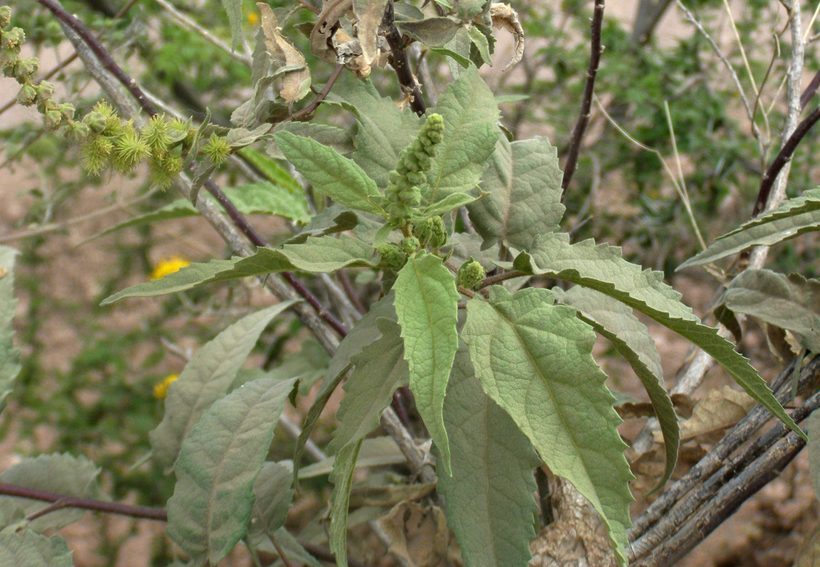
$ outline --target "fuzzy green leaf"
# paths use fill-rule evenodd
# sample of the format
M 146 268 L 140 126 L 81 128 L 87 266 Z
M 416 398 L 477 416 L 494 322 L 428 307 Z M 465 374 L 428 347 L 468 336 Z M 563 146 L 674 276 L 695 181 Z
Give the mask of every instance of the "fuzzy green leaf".
M 736 229 L 718 238 L 705 250 L 681 264 L 677 270 L 708 263 L 736 254 L 749 247 L 758 245 L 769 246 L 794 237 L 806 232 L 820 230 L 820 187 L 806 191 L 798 197 L 786 201 L 778 208 L 766 214 L 761 215 L 747 222 Z
M 449 194 L 438 201 L 423 208 L 419 216 L 425 218 L 442 215 L 462 206 L 475 202 L 480 197 L 464 193 L 457 192 Z
M 345 375 L 347 369 L 351 366 L 354 356 L 358 355 L 366 346 L 379 340 L 382 334 L 378 324 L 380 319 L 395 321 L 395 310 L 393 306 L 393 296 L 392 292 L 373 304 L 367 314 L 357 322 L 340 343 L 329 364 L 325 375 L 324 382 L 305 418 L 301 434 L 298 439 L 294 453 L 294 477 L 298 476 L 299 466 L 305 445 L 329 399 Z
M 313 186 L 315 190 L 348 207 L 376 214 L 383 214 L 381 205 L 382 197 L 375 183 L 360 166 L 353 161 L 341 155 L 337 151 L 310 138 L 299 136 L 283 131 L 275 135 L 277 145 L 290 162 L 298 169 Z
M 353 237 L 336 238 L 331 236 L 324 237 L 307 237 L 304 242 L 284 245 L 280 248 L 258 248 L 256 253 L 247 257 L 234 257 L 228 260 L 212 260 L 206 263 L 194 263 L 178 271 L 160 279 L 135 285 L 115 293 L 104 300 L 100 305 L 106 305 L 131 297 L 149 297 L 188 290 L 204 284 L 285 271 L 303 271 L 313 273 L 331 272 L 346 267 L 373 267 L 372 258 L 374 254 L 371 246 L 363 241 Z
M 77 457 L 67 454 L 54 453 L 25 459 L 0 474 L 0 482 L 11 484 L 31 489 L 55 492 L 69 496 L 84 498 L 100 498 L 100 492 L 97 481 L 100 470 L 96 465 L 84 457 Z M 38 532 L 61 528 L 80 519 L 84 514 L 83 510 L 68 508 L 52 512 L 30 522 L 29 527 Z M 34 500 L 8 497 L 4 496 L 0 501 L 0 510 L 3 515 L 9 515 L 13 509 L 20 509 L 28 516 L 50 506 L 51 502 L 43 502 Z
M 299 183 L 283 168 L 273 159 L 262 153 L 249 147 L 245 147 L 238 151 L 238 154 L 260 172 L 267 181 L 296 195 L 303 195 L 303 189 Z
M 663 372 L 659 355 L 647 328 L 633 313 L 630 308 L 606 295 L 592 289 L 576 286 L 565 292 L 558 287 L 553 290 L 559 301 L 577 309 L 579 318 L 589 324 L 600 334 L 609 340 L 615 348 L 630 364 L 646 390 L 656 415 L 664 438 L 666 463 L 664 474 L 658 484 L 658 488 L 667 482 L 675 468 L 680 440 L 680 431 L 674 407 L 664 385 Z
M 774 326 L 791 331 L 796 334 L 804 347 L 813 352 L 820 353 L 820 281 L 813 279 L 807 279 L 797 274 L 786 275 L 763 269 L 759 270 L 748 269 L 738 275 L 728 286 L 723 297 L 723 304 L 734 312 L 749 315 Z
M 623 452 L 626 447 L 616 430 L 621 421 L 613 408 L 614 398 L 604 385 L 605 377 L 593 360 L 591 353 L 596 336 L 589 326 L 577 319 L 575 309 L 554 304 L 554 297 L 548 290 L 531 288 L 511 294 L 501 286 L 492 286 L 489 301 L 477 298 L 468 301 L 466 322 L 462 335 L 468 346 L 473 367 L 486 394 L 509 414 L 553 473 L 566 479 L 587 498 L 604 519 L 620 563 L 626 565 L 627 529 L 630 523 L 629 507 L 632 500 L 628 483 L 633 478 Z
M 648 316 L 694 343 L 715 359 L 752 398 L 763 405 L 788 426 L 805 438 L 804 434 L 775 398 L 767 384 L 745 358 L 736 351 L 731 343 L 719 336 L 716 329 L 703 325 L 691 309 L 680 301 L 680 294 L 663 281 L 662 273 L 646 270 L 623 259 L 619 248 L 606 245 L 596 246 L 592 239 L 571 245 L 567 234 L 552 233 L 537 238 L 530 253 L 522 253 L 515 260 L 514 267 L 528 273 L 546 274 L 597 290 L 618 300 Z
M 252 519 L 249 529 L 249 537 L 253 539 L 271 535 L 284 525 L 293 496 L 292 483 L 293 477 L 292 464 L 288 461 L 278 462 L 264 462 L 254 482 L 253 491 L 254 500 L 252 512 Z
M 26 528 L 19 532 L 10 530 L 0 532 L 0 565 L 26 567 L 70 567 L 74 565 L 71 552 L 62 538 L 58 536 L 48 537 L 41 535 L 30 529 Z
M 174 465 L 184 439 L 192 429 L 204 411 L 227 393 L 237 374 L 265 328 L 272 319 L 293 305 L 295 301 L 287 301 L 256 312 L 246 316 L 230 326 L 198 350 L 184 368 L 177 381 L 170 386 L 165 403 L 165 414 L 162 421 L 150 434 L 154 458 L 168 470 Z
M 295 381 L 260 379 L 244 385 L 208 408 L 183 442 L 175 468 L 177 480 L 173 495 L 168 502 L 168 535 L 197 562 L 218 564 L 245 534 L 252 510 L 254 481 L 262 466 L 272 441 L 275 426 Z
M 355 151 L 351 158 L 362 167 L 378 186 L 383 188 L 387 186 L 389 173 L 396 167 L 401 151 L 413 141 L 420 126 L 420 119 L 409 110 L 401 111 L 392 99 L 381 96 L 369 80 L 363 81 L 348 73 L 344 73 L 337 82 L 327 100 L 340 102 L 355 114 L 358 122 L 358 130 L 354 139 Z
M 449 378 L 458 343 L 457 325 L 459 296 L 453 276 L 438 257 L 426 253 L 409 259 L 398 275 L 394 287 L 396 312 L 404 344 L 404 355 L 409 367 L 409 383 L 416 402 L 417 409 L 441 454 L 445 472 L 450 475 L 450 454 L 443 417 L 443 407 Z
M 431 191 L 430 200 L 435 201 L 448 194 L 456 192 L 468 192 L 477 186 L 487 165 L 487 161 L 494 149 L 498 138 L 497 124 L 499 113 L 493 94 L 478 74 L 477 69 L 470 67 L 462 72 L 458 79 L 451 84 L 445 93 L 441 96 L 434 112 L 442 115 L 445 123 L 442 142 L 436 147 L 436 153 L 428 179 Z
M 330 506 L 330 548 L 336 558 L 336 562 L 339 567 L 347 567 L 347 523 L 350 494 L 353 482 L 353 474 L 362 440 L 345 446 L 336 456 L 330 479 L 333 484 Z
M 444 416 L 451 446 L 453 476 L 440 475 L 437 490 L 443 496 L 449 524 L 456 536 L 467 567 L 505 567 L 511 565 L 526 565 L 530 559 L 529 543 L 535 536 L 532 517 L 538 512 L 534 496 L 536 489 L 533 473 L 539 462 L 529 442 L 506 412 L 487 397 L 475 376 L 466 348 L 460 348 L 456 357 L 445 403 Z
M 544 137 L 510 143 L 503 134 L 499 138 L 488 168 L 481 179 L 481 189 L 488 194 L 468 207 L 471 218 L 487 246 L 500 242 L 518 249 L 527 249 L 538 234 L 556 231 L 566 209 L 561 203 L 561 189 L 562 173 L 559 166 L 556 149 Z
M 377 321 L 381 336 L 351 359 L 356 366 L 344 386 L 345 394 L 337 413 L 338 426 L 328 450 L 331 454 L 337 452 L 347 444 L 361 440 L 378 426 L 381 414 L 390 403 L 396 389 L 406 384 L 408 379 L 408 366 L 403 357 L 403 344 L 398 324 L 385 318 Z
M 14 330 L 12 322 L 17 304 L 14 294 L 14 266 L 16 251 L 10 247 L 0 246 L 0 411 L 5 406 L 4 400 L 12 390 L 13 383 L 21 369 L 20 356 L 13 343 Z

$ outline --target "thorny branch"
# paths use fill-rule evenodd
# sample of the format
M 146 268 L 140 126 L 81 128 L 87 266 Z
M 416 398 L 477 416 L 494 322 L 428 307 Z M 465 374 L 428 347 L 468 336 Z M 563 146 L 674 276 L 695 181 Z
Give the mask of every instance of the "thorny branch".
M 564 169 L 564 176 L 562 182 L 562 196 L 565 194 L 577 166 L 577 162 L 584 134 L 589 120 L 595 81 L 603 48 L 601 41 L 601 33 L 604 11 L 604 0 L 595 0 L 594 12 L 591 24 L 591 39 L 590 58 L 581 106 L 580 114 L 573 131 Z

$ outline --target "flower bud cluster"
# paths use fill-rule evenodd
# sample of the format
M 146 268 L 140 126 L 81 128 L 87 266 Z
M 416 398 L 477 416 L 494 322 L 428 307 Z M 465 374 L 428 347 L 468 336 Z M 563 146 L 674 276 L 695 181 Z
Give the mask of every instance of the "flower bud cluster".
M 407 221 L 412 215 L 413 210 L 421 204 L 423 192 L 426 187 L 427 173 L 430 169 L 437 145 L 442 141 L 444 126 L 444 120 L 440 114 L 431 114 L 427 118 L 415 140 L 406 148 L 402 151 L 396 169 L 390 173 L 388 185 L 385 192 L 387 203 L 387 209 L 392 221 L 398 224 Z
M 448 234 L 442 217 L 437 216 L 430 218 L 421 220 L 413 223 L 412 233 L 420 242 L 422 246 L 436 249 L 442 247 L 447 242 Z
M 16 100 L 23 106 L 35 106 L 43 116 L 45 125 L 49 129 L 56 129 L 62 125 L 66 125 L 70 134 L 76 137 L 82 135 L 82 128 L 79 132 L 73 120 L 75 110 L 72 104 L 64 103 L 59 103 L 53 100 L 54 88 L 50 83 L 44 81 L 38 83 L 33 80 L 39 66 L 39 61 L 33 57 L 21 57 L 21 51 L 22 45 L 26 38 L 24 30 L 18 27 L 11 26 L 12 10 L 7 6 L 0 6 L 0 67 L 5 76 L 15 79 L 21 87 Z
M 485 278 L 485 270 L 479 262 L 471 258 L 462 264 L 457 273 L 456 281 L 458 286 L 468 289 L 472 289 L 478 286 Z

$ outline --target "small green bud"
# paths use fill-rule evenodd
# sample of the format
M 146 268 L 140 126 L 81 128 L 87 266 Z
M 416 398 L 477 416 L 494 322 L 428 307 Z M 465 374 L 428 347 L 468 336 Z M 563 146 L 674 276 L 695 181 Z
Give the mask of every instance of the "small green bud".
M 39 61 L 35 58 L 31 57 L 29 58 L 19 58 L 14 65 L 13 72 L 16 79 L 21 82 L 30 79 L 35 74 L 39 67 Z
M 37 97 L 37 90 L 35 86 L 29 83 L 25 83 L 22 87 L 19 92 L 17 97 L 17 101 L 24 106 L 29 106 L 33 105 L 36 101 Z
M 56 106 L 58 110 L 66 121 L 72 121 L 74 117 L 75 111 L 75 107 L 70 103 L 62 103 Z
M 25 31 L 18 27 L 14 27 L 9 30 L 3 30 L 2 34 L 2 38 L 0 41 L 0 47 L 16 52 L 25 40 Z
M 414 236 L 404 238 L 401 242 L 399 246 L 400 246 L 401 251 L 407 254 L 411 254 L 415 252 L 420 248 L 421 244 L 418 238 Z
M 44 113 L 44 119 L 45 125 L 47 129 L 57 129 L 60 125 L 62 121 L 63 117 L 62 113 L 59 110 L 54 109 L 48 110 Z
M 421 202 L 421 188 L 415 186 L 398 189 L 396 196 L 401 203 L 407 206 L 413 207 L 418 206 Z
M 378 247 L 376 251 L 380 254 L 381 260 L 380 264 L 383 268 L 398 271 L 403 267 L 407 260 L 407 254 L 400 249 L 396 244 L 388 243 Z
M 101 133 L 105 130 L 106 124 L 106 118 L 100 113 L 96 111 L 91 111 L 83 118 L 83 122 L 95 133 Z
M 46 101 L 50 100 L 54 93 L 54 87 L 52 83 L 46 81 L 42 81 L 36 85 L 37 95 L 37 101 L 38 105 L 44 105 Z
M 72 120 L 68 122 L 66 131 L 68 138 L 74 141 L 84 141 L 90 134 L 90 130 L 87 125 L 79 121 L 74 121 Z
M 202 151 L 214 165 L 218 166 L 226 161 L 231 152 L 231 148 L 226 139 L 214 133 L 212 134 L 207 143 L 203 146 Z
M 433 248 L 439 248 L 446 244 L 448 235 L 442 217 L 433 217 L 420 222 L 414 225 L 413 230 L 413 234 L 417 237 L 423 245 Z
M 152 158 L 150 165 L 151 169 L 152 179 L 159 187 L 166 188 L 172 184 L 176 176 L 182 169 L 183 165 L 183 161 L 181 157 L 176 155 L 166 154 L 159 158 Z
M 485 277 L 485 271 L 479 262 L 471 258 L 460 267 L 457 274 L 457 286 L 468 289 L 472 289 L 476 287 L 482 282 Z
M 0 6 L 0 28 L 5 28 L 10 24 L 12 13 L 10 6 Z
M 142 132 L 142 136 L 154 152 L 161 154 L 166 152 L 170 146 L 172 142 L 171 138 L 168 134 L 169 124 L 164 116 L 153 115 Z

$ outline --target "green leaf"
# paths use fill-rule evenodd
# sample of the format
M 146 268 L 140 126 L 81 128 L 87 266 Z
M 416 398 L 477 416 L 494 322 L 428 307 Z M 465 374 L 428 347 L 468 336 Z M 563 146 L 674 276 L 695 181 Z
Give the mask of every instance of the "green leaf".
M 556 148 L 543 138 L 537 138 L 510 143 L 505 136 L 500 135 L 488 167 L 481 180 L 481 189 L 488 194 L 467 208 L 479 234 L 484 238 L 485 246 L 490 246 L 497 242 L 519 249 L 525 249 L 531 246 L 537 235 L 556 231 L 566 209 L 561 203 L 561 189 L 562 173 L 559 166 Z
M 467 30 L 472 43 L 476 49 L 483 63 L 491 65 L 492 62 L 489 42 L 486 36 L 476 26 L 470 26 Z
M 666 462 L 665 471 L 655 490 L 665 484 L 673 472 L 676 464 L 680 440 L 680 431 L 674 407 L 664 384 L 661 362 L 654 342 L 645 325 L 635 316 L 630 308 L 606 295 L 592 289 L 576 286 L 565 292 L 558 287 L 553 290 L 559 301 L 577 309 L 579 318 L 589 324 L 600 334 L 609 340 L 615 348 L 630 364 L 646 390 L 658 420 L 664 440 Z
M 107 305 L 131 297 L 149 297 L 188 290 L 204 284 L 285 271 L 303 271 L 313 273 L 332 272 L 345 267 L 374 267 L 372 247 L 363 241 L 352 237 L 307 237 L 304 242 L 284 245 L 276 249 L 266 247 L 258 248 L 256 253 L 247 257 L 234 257 L 228 260 L 217 259 L 204 263 L 194 263 L 163 278 L 135 285 L 115 293 L 103 300 L 102 305 Z
M 283 382 L 269 379 L 260 379 L 244 385 L 208 408 L 183 442 L 175 468 L 177 480 L 173 495 L 168 502 L 168 535 L 197 562 L 219 563 L 245 534 L 252 510 L 254 481 L 261 468 L 271 444 L 276 424 L 294 384 L 293 380 Z
M 469 68 L 471 64 L 470 54 L 472 44 L 469 33 L 466 28 L 462 27 L 447 44 L 440 48 L 432 47 L 430 52 L 438 53 L 450 57 L 463 68 Z
M 331 147 L 336 150 L 341 154 L 346 155 L 352 153 L 354 149 L 350 130 L 331 125 L 312 122 L 291 122 L 282 122 L 276 127 L 276 131 L 287 131 L 297 135 L 311 138 L 324 145 Z M 281 159 L 285 159 L 278 150 L 275 144 L 270 144 L 267 149 L 270 154 Z
M 330 548 L 336 558 L 337 565 L 341 567 L 347 567 L 347 523 L 350 495 L 357 458 L 362 441 L 344 446 L 336 456 L 330 479 L 333 484 L 330 506 Z
M 358 130 L 354 138 L 355 151 L 351 158 L 382 188 L 387 187 L 389 172 L 396 167 L 401 151 L 413 141 L 420 126 L 420 119 L 409 110 L 401 111 L 391 98 L 381 96 L 375 88 L 370 80 L 363 81 L 348 73 L 343 73 L 327 100 L 339 102 L 354 113 L 358 122 Z
M 437 490 L 444 498 L 448 521 L 457 538 L 462 555 L 468 567 L 504 567 L 512 565 L 526 565 L 530 559 L 529 543 L 535 536 L 533 517 L 538 512 L 534 496 L 536 489 L 533 473 L 539 462 L 529 442 L 509 416 L 485 394 L 475 376 L 466 348 L 460 348 L 456 357 L 444 409 L 444 417 L 449 435 L 452 458 L 453 476 L 439 476 Z
M 288 132 L 278 132 L 275 136 L 277 145 L 288 159 L 305 177 L 313 186 L 315 190 L 348 207 L 376 214 L 383 214 L 381 203 L 383 199 L 375 183 L 360 166 L 353 161 L 341 155 L 337 151 L 310 138 L 295 135 Z
M 460 207 L 475 202 L 479 197 L 465 193 L 458 192 L 449 194 L 438 201 L 422 209 L 420 216 L 423 218 L 442 215 Z
M 363 439 L 355 467 L 355 469 L 406 464 L 406 458 L 394 440 L 387 436 L 382 437 L 371 437 Z M 299 479 L 315 478 L 320 476 L 329 475 L 333 470 L 337 456 L 331 456 L 325 459 L 302 468 L 299 472 Z
M 237 153 L 250 164 L 259 171 L 266 180 L 275 185 L 283 188 L 295 195 L 302 195 L 304 191 L 300 184 L 283 168 L 278 165 L 274 160 L 262 153 L 249 147 L 245 147 L 238 151 Z
M 388 319 L 378 319 L 377 324 L 382 336 L 352 358 L 355 367 L 344 387 L 345 394 L 336 416 L 338 425 L 328 449 L 332 453 L 338 452 L 345 445 L 362 439 L 378 426 L 381 414 L 390 403 L 396 389 L 407 384 L 408 378 L 408 366 L 403 357 L 403 344 L 398 324 Z
M 805 435 L 777 401 L 766 383 L 744 357 L 735 350 L 732 344 L 718 335 L 716 329 L 703 325 L 690 309 L 680 301 L 680 294 L 664 282 L 662 273 L 644 269 L 623 259 L 619 248 L 605 245 L 596 246 L 592 239 L 571 245 L 567 234 L 552 233 L 537 238 L 531 252 L 519 254 L 514 263 L 515 268 L 529 273 L 546 274 L 594 289 L 618 300 L 648 316 L 694 343 L 715 359 L 752 398 L 765 407 L 801 436 Z
M 802 278 L 799 274 L 792 274 L 788 276 L 765 269 L 755 270 L 748 269 L 737 276 L 728 286 L 723 297 L 723 304 L 734 312 L 749 315 L 774 326 L 791 331 L 796 334 L 804 347 L 813 352 L 820 353 L 820 280 Z
M 222 5 L 227 14 L 232 38 L 232 48 L 234 51 L 241 45 L 242 37 L 242 0 L 221 0 Z
M 608 527 L 620 564 L 626 565 L 627 528 L 630 524 L 629 507 L 632 500 L 628 483 L 633 478 L 623 452 L 626 447 L 616 430 L 621 421 L 613 408 L 614 398 L 604 385 L 605 377 L 590 355 L 596 336 L 589 326 L 577 319 L 575 309 L 554 305 L 552 295 L 548 290 L 531 288 L 511 294 L 501 286 L 492 286 L 489 301 L 476 298 L 467 303 L 467 319 L 462 335 L 468 346 L 473 367 L 486 394 L 505 410 L 529 439 L 540 456 L 553 473 L 567 479 L 600 513 Z
M 487 165 L 487 161 L 494 149 L 498 138 L 497 124 L 499 113 L 493 94 L 473 66 L 462 72 L 459 78 L 451 84 L 445 93 L 441 96 L 434 112 L 441 114 L 445 122 L 442 142 L 436 148 L 436 153 L 428 179 L 431 190 L 431 201 L 454 192 L 468 192 L 477 186 Z
M 287 301 L 256 312 L 246 316 L 224 330 L 212 340 L 200 348 L 186 365 L 179 377 L 170 387 L 165 402 L 165 414 L 162 421 L 150 434 L 154 457 L 166 470 L 173 466 L 185 438 L 197 422 L 204 411 L 227 393 L 233 381 L 262 332 L 272 319 L 293 305 L 295 301 Z
M 443 16 L 444 17 L 432 17 L 421 20 L 413 21 L 401 21 L 397 22 L 397 27 L 401 32 L 414 38 L 429 47 L 441 47 L 451 41 L 458 30 L 462 28 L 462 22 L 456 18 Z
M 443 416 L 443 406 L 450 374 L 458 344 L 457 326 L 459 293 L 456 288 L 453 275 L 438 257 L 424 253 L 418 256 L 410 258 L 398 274 L 394 287 L 395 297 L 394 302 L 404 344 L 404 356 L 408 363 L 410 389 L 414 396 L 418 411 L 442 456 L 445 471 L 450 474 L 450 453 Z
M 392 291 L 380 300 L 372 305 L 367 314 L 357 322 L 340 343 L 329 364 L 325 376 L 323 385 L 316 397 L 304 420 L 302 431 L 298 439 L 294 453 L 294 476 L 298 478 L 298 471 L 305 445 L 332 394 L 344 377 L 346 372 L 350 368 L 354 356 L 358 355 L 366 346 L 379 340 L 383 332 L 378 325 L 380 319 L 395 321 L 395 310 L 393 306 L 393 295 Z
M 100 498 L 100 493 L 97 480 L 100 470 L 95 464 L 83 457 L 55 453 L 24 459 L 0 474 L 0 482 L 11 484 L 25 488 L 55 492 L 69 496 L 85 498 Z M 83 510 L 67 508 L 49 513 L 28 523 L 29 527 L 38 532 L 61 528 L 80 519 L 85 514 Z M 20 509 L 28 516 L 50 506 L 51 502 L 45 502 L 4 496 L 0 501 L 0 509 L 5 515 L 16 509 Z
M 69 567 L 73 566 L 72 554 L 63 539 L 58 536 L 46 537 L 26 528 L 19 532 L 10 530 L 0 531 L 0 565 L 26 567 Z
M 14 278 L 13 274 L 16 251 L 10 247 L 0 246 L 0 411 L 5 405 L 5 399 L 12 390 L 14 381 L 21 370 L 20 355 L 13 343 L 14 330 L 13 325 L 13 319 L 17 304 L 14 294 Z
M 705 250 L 681 264 L 677 270 L 708 263 L 736 254 L 749 247 L 758 245 L 769 246 L 810 231 L 820 230 L 820 187 L 806 191 L 798 197 L 786 201 L 778 208 L 766 214 L 761 215 L 747 222 L 736 229 L 718 238 Z
M 808 425 L 809 439 L 808 448 L 811 476 L 816 498 L 820 499 L 820 410 L 814 410 L 808 419 Z
M 252 518 L 249 529 L 249 536 L 251 540 L 260 539 L 273 534 L 284 525 L 293 496 L 292 483 L 293 478 L 292 463 L 284 461 L 280 463 L 268 462 L 263 464 L 254 482 L 253 490 L 254 500 L 252 511 Z

